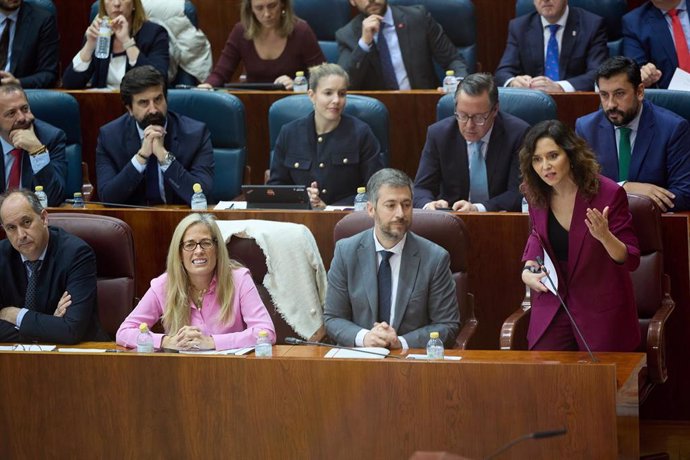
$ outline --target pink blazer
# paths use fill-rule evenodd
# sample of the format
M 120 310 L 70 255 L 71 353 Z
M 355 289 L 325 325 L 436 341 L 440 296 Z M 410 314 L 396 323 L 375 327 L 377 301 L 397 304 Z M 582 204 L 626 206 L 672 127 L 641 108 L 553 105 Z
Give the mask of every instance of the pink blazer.
M 569 237 L 567 277 L 559 267 L 547 235 L 548 208 L 530 208 L 530 215 L 533 227 L 523 254 L 523 261 L 534 260 L 546 250 L 556 266 L 559 282 L 558 290 L 570 310 L 585 338 L 594 351 L 632 351 L 639 345 L 640 333 L 630 272 L 635 270 L 640 262 L 640 254 L 625 190 L 610 179 L 600 176 L 600 190 L 596 196 L 588 200 L 578 193 L 575 202 Z M 629 256 L 622 265 L 612 260 L 601 243 L 592 236 L 585 224 L 586 208 L 595 208 L 601 211 L 609 205 L 609 226 L 613 234 L 627 246 Z M 535 344 L 545 331 L 560 307 L 559 299 L 550 292 L 532 292 L 532 306 L 528 337 L 530 348 Z

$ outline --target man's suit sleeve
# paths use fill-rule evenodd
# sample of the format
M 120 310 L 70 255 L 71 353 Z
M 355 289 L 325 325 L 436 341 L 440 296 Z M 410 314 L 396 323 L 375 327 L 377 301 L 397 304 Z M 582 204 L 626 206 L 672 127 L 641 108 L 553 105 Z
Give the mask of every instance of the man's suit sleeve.
M 591 91 L 594 87 L 597 71 L 600 65 L 608 58 L 607 33 L 605 24 L 603 18 L 596 18 L 596 21 L 593 23 L 595 31 L 590 42 L 587 47 L 586 52 L 586 64 L 587 68 L 583 74 L 570 78 L 566 80 L 578 91 Z
M 41 342 L 69 344 L 75 344 L 81 341 L 95 312 L 96 304 L 97 281 L 96 276 L 96 260 L 92 249 L 86 245 L 81 245 L 73 256 L 71 260 L 57 260 L 53 262 L 56 266 L 67 264 L 64 268 L 66 277 L 65 290 L 71 294 L 72 303 L 63 317 L 56 317 L 51 313 L 40 313 L 36 311 L 28 311 L 23 318 L 20 329 L 20 333 L 25 336 Z M 49 305 L 48 311 L 53 312 L 58 305 Z M 58 298 L 63 294 L 60 292 Z
M 347 72 L 350 78 L 350 89 L 357 89 L 365 86 L 364 82 L 367 77 L 371 77 L 368 72 L 375 63 L 369 62 L 378 56 L 374 49 L 367 52 L 362 49 L 358 43 L 359 37 L 355 35 L 351 23 L 336 31 L 336 40 L 338 44 L 339 52 L 338 64 Z
M 186 150 L 185 155 L 188 151 L 193 157 L 189 171 L 186 170 L 179 161 L 173 161 L 168 168 L 163 174 L 166 184 L 172 188 L 174 192 L 188 204 L 190 204 L 193 191 L 193 185 L 198 182 L 201 186 L 203 191 L 208 195 L 213 189 L 214 159 L 209 129 L 204 124 L 199 144 L 193 146 L 187 145 L 183 139 L 180 145 Z M 174 156 L 179 152 L 171 152 Z
M 502 57 L 495 72 L 495 79 L 497 86 L 504 86 L 508 79 L 524 74 L 525 72 L 520 62 L 519 53 L 519 40 L 517 28 L 517 24 L 512 19 L 509 25 L 508 36 L 506 46 Z
M 59 42 L 59 38 L 56 21 L 54 15 L 48 14 L 45 19 L 38 27 L 36 32 L 38 36 L 36 45 L 35 67 L 35 71 L 31 74 L 18 78 L 22 87 L 27 89 L 34 88 L 50 88 L 54 86 L 58 76 Z
M 690 210 L 690 126 L 686 120 L 684 120 L 677 125 L 670 138 L 668 144 L 667 154 L 668 181 L 666 188 L 675 194 L 674 205 L 671 211 L 685 211 Z M 660 154 L 664 154 L 663 150 Z
M 464 77 L 468 75 L 468 69 L 467 64 L 455 45 L 451 41 L 445 33 L 442 27 L 438 22 L 434 20 L 430 13 L 427 10 L 425 20 L 426 26 L 427 40 L 431 47 L 431 51 L 434 61 L 438 63 L 444 70 L 453 70 L 456 77 Z
M 56 134 L 49 139 L 40 141 L 46 145 L 50 158 L 49 164 L 44 167 L 33 176 L 32 189 L 37 185 L 42 185 L 47 196 L 49 206 L 58 206 L 63 203 L 65 196 L 65 188 L 67 173 L 67 164 L 65 152 L 66 140 L 66 134 L 61 130 L 56 130 Z
M 328 286 L 324 314 L 324 322 L 328 336 L 334 340 L 337 344 L 345 346 L 355 346 L 355 339 L 357 334 L 362 328 L 352 321 L 353 315 L 353 311 L 349 295 L 347 269 L 342 253 L 344 252 L 342 241 L 339 241 L 336 245 L 333 261 L 328 272 Z
M 622 53 L 623 55 L 632 59 L 641 67 L 650 61 L 650 56 L 647 54 L 638 34 L 642 30 L 638 30 L 639 24 L 636 20 L 636 16 L 624 15 L 622 19 L 622 34 L 623 38 L 622 45 Z
M 508 155 L 509 165 L 508 181 L 505 191 L 491 198 L 484 204 L 487 211 L 493 212 L 502 210 L 515 212 L 520 211 L 522 196 L 519 191 L 520 182 L 521 184 L 519 165 L 519 153 L 526 133 L 530 125 L 524 124 L 507 123 L 505 126 L 507 139 L 505 151 L 501 152 L 502 155 Z
M 128 156 L 124 167 L 120 168 L 115 159 L 128 153 L 115 151 L 113 149 L 124 145 L 124 141 L 116 138 L 121 135 L 122 130 L 112 126 L 101 128 L 98 138 L 96 152 L 96 167 L 98 194 L 101 201 L 115 203 L 127 203 L 145 176 L 131 164 L 131 157 Z
M 459 325 L 460 319 L 455 282 L 452 277 L 450 269 L 449 254 L 444 249 L 441 254 L 433 254 L 433 259 L 438 261 L 431 276 L 428 303 L 428 309 L 430 324 L 426 326 L 402 335 L 411 348 L 424 348 L 429 339 L 430 333 L 435 331 L 439 332 L 440 337 L 447 348 L 452 346 L 459 331 Z
M 417 173 L 414 182 L 414 207 L 421 208 L 428 203 L 437 199 L 440 192 L 440 185 L 442 181 L 440 155 L 435 137 L 429 129 L 420 160 Z

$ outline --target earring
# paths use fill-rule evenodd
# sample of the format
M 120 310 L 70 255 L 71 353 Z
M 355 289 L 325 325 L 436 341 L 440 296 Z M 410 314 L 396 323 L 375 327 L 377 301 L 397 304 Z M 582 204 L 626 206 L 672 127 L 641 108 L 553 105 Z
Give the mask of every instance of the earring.
M 284 16 L 286 15 L 286 11 L 284 9 L 281 11 L 281 15 Z

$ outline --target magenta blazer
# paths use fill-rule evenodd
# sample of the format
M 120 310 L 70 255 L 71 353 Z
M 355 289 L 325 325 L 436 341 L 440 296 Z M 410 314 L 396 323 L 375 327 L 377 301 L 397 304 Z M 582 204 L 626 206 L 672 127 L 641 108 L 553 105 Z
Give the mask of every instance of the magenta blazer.
M 597 195 L 587 201 L 578 191 L 575 202 L 569 237 L 567 276 L 563 274 L 556 260 L 547 235 L 548 208 L 530 208 L 530 215 L 533 227 L 523 254 L 523 261 L 535 260 L 537 256 L 543 256 L 544 247 L 556 266 L 559 282 L 558 290 L 593 351 L 634 351 L 640 343 L 640 332 L 630 272 L 635 270 L 640 262 L 640 253 L 628 206 L 627 195 L 623 188 L 608 178 L 599 175 L 600 187 Z M 622 265 L 612 260 L 601 243 L 592 236 L 585 224 L 586 208 L 595 208 L 601 211 L 609 205 L 609 225 L 611 232 L 627 246 L 629 256 Z M 531 349 L 546 330 L 560 307 L 559 299 L 550 292 L 532 292 L 531 317 L 528 332 L 528 342 Z

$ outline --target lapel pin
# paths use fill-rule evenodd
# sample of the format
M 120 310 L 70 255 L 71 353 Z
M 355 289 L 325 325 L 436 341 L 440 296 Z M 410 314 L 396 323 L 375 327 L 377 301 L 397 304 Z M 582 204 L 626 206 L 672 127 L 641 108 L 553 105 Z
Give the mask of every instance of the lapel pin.
M 577 31 L 575 30 L 572 31 L 572 36 L 575 37 L 577 35 Z

